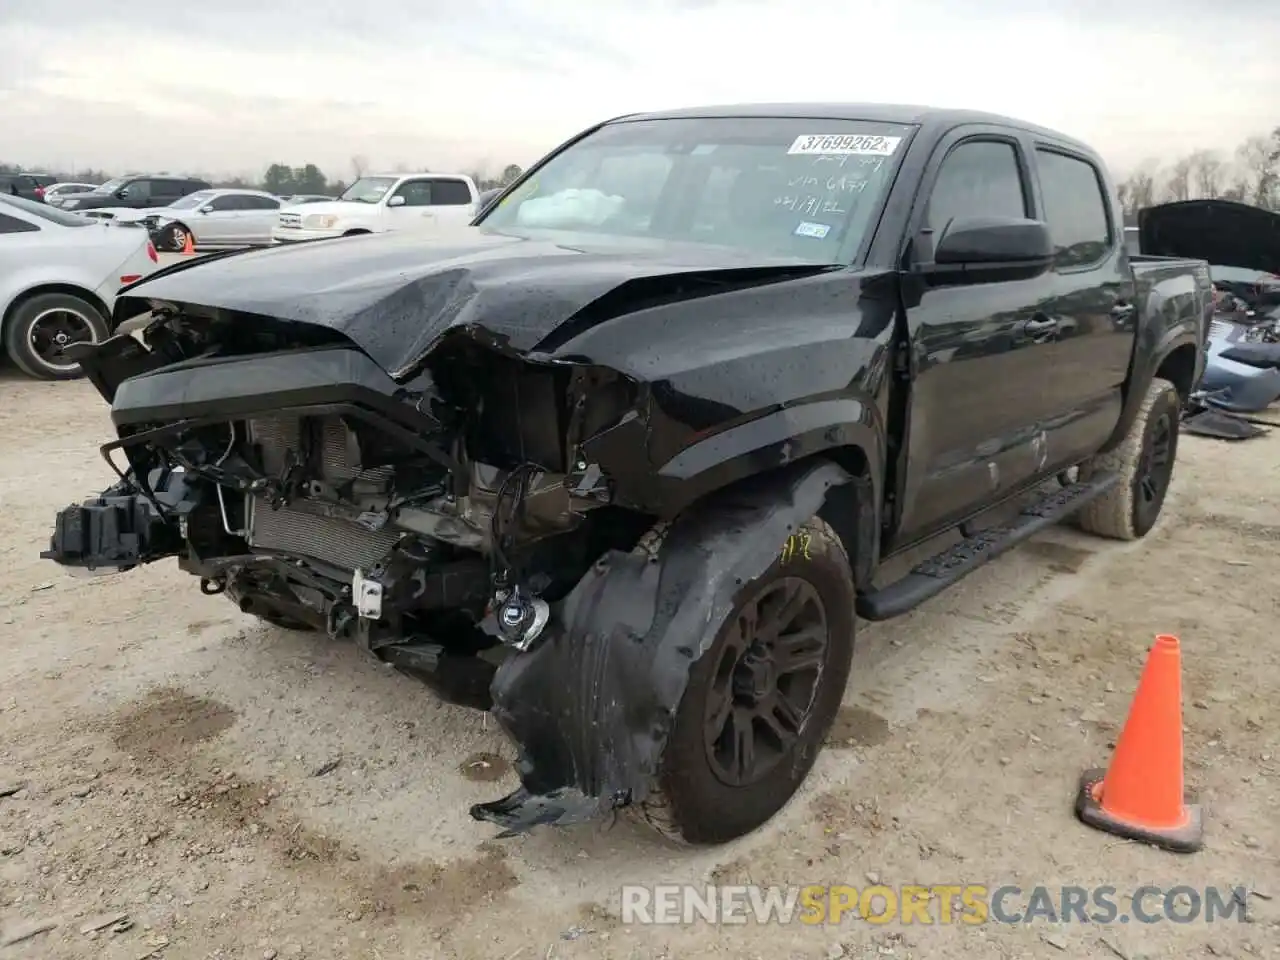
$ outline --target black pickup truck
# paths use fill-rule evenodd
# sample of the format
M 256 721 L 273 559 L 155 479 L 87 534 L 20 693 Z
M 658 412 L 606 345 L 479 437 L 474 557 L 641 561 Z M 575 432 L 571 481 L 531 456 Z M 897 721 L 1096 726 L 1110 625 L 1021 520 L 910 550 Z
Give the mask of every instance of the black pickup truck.
M 519 750 L 519 789 L 471 812 L 512 832 L 631 807 L 668 836 L 691 843 L 723 842 L 757 828 L 788 801 L 808 773 L 846 689 L 857 620 L 900 615 L 1046 526 L 1068 519 L 1105 538 L 1139 539 L 1156 523 L 1174 467 L 1181 404 L 1201 376 L 1212 289 L 1204 262 L 1128 256 L 1115 192 L 1097 153 L 1052 131 L 985 114 L 878 105 L 735 106 L 622 117 L 591 128 L 550 153 L 458 232 L 429 240 L 395 234 L 204 258 L 160 271 L 121 293 L 115 319 L 123 333 L 77 354 L 84 371 L 110 405 L 118 484 L 59 514 L 46 559 L 111 572 L 172 556 L 212 594 L 276 626 L 351 638 L 372 655 L 426 681 L 447 700 L 492 711 Z

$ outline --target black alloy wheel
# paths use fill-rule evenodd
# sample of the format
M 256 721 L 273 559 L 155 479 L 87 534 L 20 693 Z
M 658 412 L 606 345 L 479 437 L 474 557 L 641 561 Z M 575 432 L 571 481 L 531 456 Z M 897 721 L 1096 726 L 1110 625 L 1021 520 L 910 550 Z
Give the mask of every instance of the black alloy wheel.
M 746 787 L 760 782 L 792 752 L 812 711 L 829 641 L 826 610 L 815 588 L 807 581 L 793 576 L 770 582 L 741 605 L 720 652 L 704 712 L 704 736 L 708 763 L 717 777 L 729 787 Z
M 1134 504 L 1136 527 L 1147 528 L 1152 526 L 1161 508 L 1169 487 L 1173 469 L 1175 437 L 1173 419 L 1174 414 L 1166 409 L 1150 420 L 1144 434 L 1138 463 L 1134 478 Z
M 73 344 L 99 342 L 109 336 L 108 322 L 100 309 L 83 297 L 67 293 L 42 293 L 20 301 L 5 324 L 4 335 L 5 352 L 23 372 L 38 379 L 53 380 L 75 379 L 81 376 L 80 365 L 65 353 Z
M 719 844 L 753 832 L 787 805 L 811 771 L 843 699 L 851 667 L 855 635 L 855 591 L 852 568 L 842 541 L 825 521 L 814 517 L 789 536 L 772 565 L 753 579 L 738 584 L 728 614 L 710 624 L 669 729 L 657 774 L 635 811 L 650 826 L 677 844 Z

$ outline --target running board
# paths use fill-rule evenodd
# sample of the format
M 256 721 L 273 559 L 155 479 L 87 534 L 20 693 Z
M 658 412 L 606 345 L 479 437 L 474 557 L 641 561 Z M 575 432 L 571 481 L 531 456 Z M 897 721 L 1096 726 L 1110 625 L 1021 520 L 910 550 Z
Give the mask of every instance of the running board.
M 982 566 L 1045 529 L 1057 524 L 1114 487 L 1120 480 L 1114 473 L 1100 473 L 1089 481 L 1070 484 L 1027 506 L 1009 523 L 992 527 L 966 538 L 917 566 L 901 579 L 858 597 L 856 611 L 861 618 L 874 621 L 891 619 L 906 613 L 942 592 Z

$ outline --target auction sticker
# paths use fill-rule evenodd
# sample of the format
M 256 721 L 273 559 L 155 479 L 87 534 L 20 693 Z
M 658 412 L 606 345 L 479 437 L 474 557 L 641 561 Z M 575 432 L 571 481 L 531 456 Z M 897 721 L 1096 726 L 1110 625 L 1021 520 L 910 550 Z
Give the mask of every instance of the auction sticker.
M 798 136 L 787 151 L 788 155 L 845 155 L 890 156 L 895 152 L 903 138 L 892 136 L 858 135 L 826 135 L 812 134 Z

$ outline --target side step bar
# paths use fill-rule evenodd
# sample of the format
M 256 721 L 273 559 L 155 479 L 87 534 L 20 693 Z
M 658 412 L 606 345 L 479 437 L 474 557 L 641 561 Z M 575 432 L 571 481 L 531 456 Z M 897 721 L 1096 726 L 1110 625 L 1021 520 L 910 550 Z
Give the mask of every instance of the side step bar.
M 898 581 L 858 597 L 856 611 L 861 618 L 874 621 L 891 619 L 906 613 L 942 592 L 985 564 L 1045 529 L 1057 524 L 1118 484 L 1120 477 L 1111 473 L 1101 473 L 1088 481 L 1072 483 L 1029 505 L 1010 523 L 989 528 L 962 540 L 941 553 L 923 562 Z

